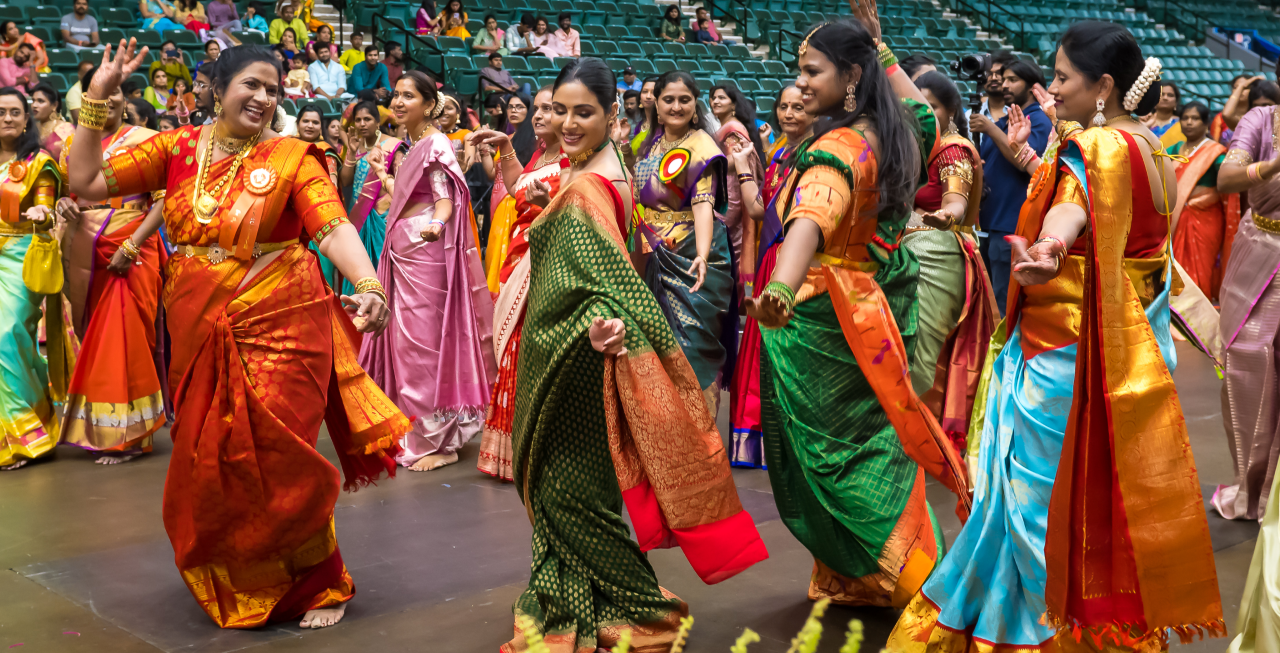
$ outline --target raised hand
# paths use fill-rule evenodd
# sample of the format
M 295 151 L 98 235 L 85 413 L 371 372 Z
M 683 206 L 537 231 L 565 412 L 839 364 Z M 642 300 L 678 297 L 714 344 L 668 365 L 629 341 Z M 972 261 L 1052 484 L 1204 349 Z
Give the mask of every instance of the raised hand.
M 848 0 L 853 14 L 867 29 L 873 38 L 878 42 L 881 37 L 881 29 L 878 14 L 878 9 L 876 0 Z
M 130 38 L 127 43 L 122 39 L 113 57 L 112 46 L 108 43 L 104 49 L 100 65 L 90 82 L 86 95 L 94 100 L 104 100 L 110 97 L 125 79 L 138 69 L 144 60 L 150 49 L 145 46 L 136 51 L 136 39 Z
M 754 146 L 749 142 L 737 142 L 733 147 L 730 152 L 729 160 L 733 168 L 730 173 L 750 172 L 752 168 L 750 160 L 751 155 L 754 151 Z
M 502 151 L 503 145 L 510 146 L 510 138 L 507 134 L 491 129 L 478 129 L 466 138 L 468 143 L 474 146 L 486 146 Z
M 605 320 L 596 316 L 589 328 L 589 339 L 593 348 L 597 351 L 609 355 L 621 355 L 627 353 L 624 342 L 626 330 L 623 321 L 616 318 Z
M 1007 133 L 1010 147 L 1015 153 L 1021 150 L 1021 148 L 1027 141 L 1029 137 L 1031 127 L 1030 122 L 1025 116 L 1019 106 L 1015 104 L 1011 104 L 1008 108 L 1008 112 Z
M 1032 93 L 1043 112 L 1050 120 L 1052 124 L 1057 124 L 1056 105 L 1056 99 L 1043 86 L 1037 83 L 1032 87 Z

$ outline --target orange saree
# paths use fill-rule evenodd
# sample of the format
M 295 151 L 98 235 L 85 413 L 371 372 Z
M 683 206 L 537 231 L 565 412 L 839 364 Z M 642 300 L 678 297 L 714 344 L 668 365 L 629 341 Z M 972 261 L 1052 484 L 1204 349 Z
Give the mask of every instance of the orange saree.
M 409 423 L 355 362 L 358 334 L 324 281 L 316 258 L 301 241 L 319 241 L 347 220 L 319 150 L 295 139 L 279 138 L 257 144 L 244 160 L 243 169 L 228 183 L 229 193 L 208 225 L 196 221 L 192 206 L 197 161 L 208 139 L 200 128 L 188 127 L 156 135 L 141 145 L 111 157 L 103 168 L 113 197 L 167 188 L 164 221 L 179 251 L 166 264 L 165 308 L 173 341 L 170 374 L 176 412 L 173 428 L 174 448 L 164 494 L 163 516 L 182 577 L 203 609 L 222 627 L 247 628 L 298 617 L 307 610 L 340 604 L 355 593 L 337 546 L 332 515 L 340 484 L 338 470 L 314 449 L 322 421 L 326 422 L 350 490 L 394 471 L 394 442 L 408 430 Z M 232 163 L 230 157 L 209 167 L 210 181 L 221 178 Z M 270 259 L 262 267 L 255 253 Z
M 1188 161 L 1179 163 L 1176 171 L 1178 182 L 1174 219 L 1176 226 L 1173 243 L 1174 256 L 1188 275 L 1187 281 L 1194 283 L 1207 297 L 1216 298 L 1230 250 L 1227 234 L 1229 227 L 1232 237 L 1239 223 L 1240 207 L 1238 194 L 1219 195 L 1216 186 L 1218 169 L 1225 157 L 1226 147 L 1217 142 L 1206 139 L 1189 153 L 1183 142 L 1169 149 L 1169 153 L 1186 155 Z

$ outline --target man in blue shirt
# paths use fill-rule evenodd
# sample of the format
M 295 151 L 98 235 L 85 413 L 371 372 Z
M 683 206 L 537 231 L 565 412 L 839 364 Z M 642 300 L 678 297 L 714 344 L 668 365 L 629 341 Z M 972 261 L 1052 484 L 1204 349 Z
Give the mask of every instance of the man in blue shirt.
M 979 149 L 983 164 L 984 190 L 979 216 L 980 227 L 988 234 L 979 247 L 991 278 L 998 305 L 1002 315 L 1005 311 L 1011 267 L 1011 247 L 1005 237 L 1016 231 L 1020 210 L 1026 199 L 1030 173 L 1017 164 L 1017 153 L 1010 148 L 1006 131 L 1008 120 L 1007 115 L 994 122 L 977 113 L 970 116 L 970 129 L 974 133 L 983 135 Z M 1043 87 L 1044 81 L 1039 66 L 1019 60 L 1005 65 L 1002 70 L 1005 105 L 1017 104 L 1031 124 L 1031 132 L 1027 143 L 1040 157 L 1044 154 L 1053 126 L 1031 93 L 1035 86 Z
M 357 95 L 366 90 L 371 91 L 377 99 L 382 100 L 390 97 L 391 92 L 388 69 L 381 61 L 381 55 L 376 45 L 369 45 L 364 48 L 365 59 L 363 63 L 358 63 L 353 66 L 348 91 Z
M 640 92 L 644 84 L 636 76 L 635 70 L 630 67 L 626 67 L 622 73 L 622 77 L 617 83 L 617 89 L 621 91 L 633 91 Z

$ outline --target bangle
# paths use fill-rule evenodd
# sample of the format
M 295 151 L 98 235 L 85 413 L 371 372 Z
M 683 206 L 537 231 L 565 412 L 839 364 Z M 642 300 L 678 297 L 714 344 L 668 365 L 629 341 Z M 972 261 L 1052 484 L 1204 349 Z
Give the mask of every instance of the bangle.
M 100 131 L 104 129 L 110 113 L 110 102 L 107 100 L 96 100 L 86 97 L 82 97 L 82 102 L 78 120 L 79 125 L 86 128 Z
M 754 175 L 751 173 L 738 173 L 737 177 L 739 184 L 745 183 L 750 181 L 751 182 L 755 181 Z
M 877 57 L 881 65 L 886 71 L 894 65 L 898 63 L 896 56 L 885 42 L 881 42 L 877 49 Z
M 505 154 L 501 154 L 498 158 L 499 161 L 504 162 L 516 159 L 517 155 L 516 151 L 513 148 L 511 151 Z
M 1060 271 L 1065 261 L 1067 254 L 1067 248 L 1064 242 L 1055 236 L 1051 235 L 1044 235 L 1033 244 L 1033 246 L 1044 242 L 1054 242 L 1059 246 L 1059 250 L 1054 254 Z
M 365 277 L 359 280 L 354 284 L 356 294 L 362 294 L 376 291 L 385 294 L 385 289 L 376 277 Z
M 128 259 L 135 260 L 140 256 L 140 248 L 136 245 L 131 237 L 124 239 L 120 246 L 120 249 Z
M 1270 179 L 1270 177 L 1264 177 L 1259 170 L 1263 162 L 1254 162 L 1246 167 L 1247 178 L 1255 182 L 1259 182 Z
M 793 311 L 795 298 L 795 292 L 787 284 L 776 281 L 771 281 L 765 288 L 762 294 L 771 295 L 779 299 L 783 303 L 785 310 L 789 313 Z

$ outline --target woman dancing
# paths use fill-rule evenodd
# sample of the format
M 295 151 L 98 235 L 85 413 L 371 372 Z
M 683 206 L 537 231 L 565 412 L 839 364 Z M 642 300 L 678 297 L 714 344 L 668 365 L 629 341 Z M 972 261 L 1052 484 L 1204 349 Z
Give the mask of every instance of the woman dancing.
M 915 210 L 902 242 L 921 261 L 917 294 L 920 306 L 916 346 L 909 365 L 914 390 L 936 417 L 961 454 L 967 450 L 966 437 L 978 382 L 993 331 L 1000 319 L 995 297 L 971 227 L 976 224 L 983 186 L 981 161 L 977 149 L 968 138 L 968 127 L 957 88 L 944 74 L 928 71 L 914 81 L 931 106 L 937 123 L 944 128 L 927 160 L 928 182 L 915 193 Z
M 1208 529 L 1183 417 L 1169 372 L 1174 359 L 1168 302 L 1171 291 L 1168 222 L 1175 200 L 1174 165 L 1160 157 L 1161 141 L 1131 114 L 1147 115 L 1160 97 L 1158 59 L 1143 59 L 1139 44 L 1122 25 L 1087 21 L 1074 24 L 1060 37 L 1051 92 L 1063 127 L 1057 157 L 1038 169 L 1018 225 L 1009 298 L 1007 343 L 991 366 L 985 413 L 973 417 L 982 427 L 974 511 L 945 558 L 902 615 L 887 648 L 904 652 L 966 652 L 982 647 L 1013 650 L 1164 650 L 1172 633 L 1187 642 L 1196 631 L 1225 635 Z M 1014 150 L 1026 142 L 1010 129 Z
M 1176 204 L 1172 221 L 1174 225 L 1173 254 L 1186 273 L 1185 282 L 1194 283 L 1208 297 L 1217 298 L 1222 276 L 1229 261 L 1232 244 L 1240 223 L 1240 198 L 1238 193 L 1219 193 L 1217 189 L 1218 174 L 1228 148 L 1208 137 L 1209 109 L 1200 101 L 1192 101 L 1181 107 L 1179 123 L 1186 138 L 1166 150 L 1171 154 L 1180 155 L 1188 159 L 1177 166 L 1178 187 Z
M 384 334 L 364 339 L 359 362 L 405 413 L 414 417 L 411 430 L 403 439 L 397 462 L 415 471 L 429 471 L 457 462 L 459 449 L 482 430 L 496 368 L 492 339 L 492 299 L 485 283 L 473 232 L 464 213 L 470 196 L 450 140 L 432 125 L 444 106 L 433 82 L 424 73 L 407 70 L 398 82 L 392 100 L 392 111 L 412 145 L 394 182 L 378 276 L 388 292 L 392 324 Z
M 157 235 L 143 240 L 132 237 L 150 212 L 154 223 L 162 219 L 163 203 L 143 192 L 98 205 L 69 196 L 58 200 L 57 213 L 67 222 L 61 244 L 64 255 L 65 294 L 71 306 L 72 324 L 82 344 L 70 382 L 61 442 L 91 451 L 99 464 L 124 463 L 151 451 L 153 435 L 165 422 L 163 351 L 157 347 L 157 321 L 162 289 L 161 269 L 167 257 Z M 124 149 L 139 147 L 157 132 L 123 123 L 122 118 L 126 101 L 118 88 L 109 99 L 109 111 L 99 137 L 104 162 Z M 73 135 L 67 138 L 59 168 L 66 172 Z M 91 80 L 96 69 L 85 78 Z
M 23 265 L 28 258 L 34 263 L 61 265 L 56 256 L 57 243 L 49 233 L 55 225 L 53 209 L 64 184 L 56 162 L 41 149 L 40 130 L 26 96 L 15 87 L 0 88 L 0 307 L 0 385 L 0 471 L 15 470 L 52 451 L 59 438 L 59 411 L 64 400 L 70 366 L 68 344 L 63 336 L 60 279 L 40 270 L 40 265 Z M 48 360 L 40 352 L 37 331 L 45 302 L 54 309 L 47 311 L 46 324 Z
M 657 299 L 692 367 L 713 415 L 718 412 L 720 387 L 732 377 L 731 355 L 735 357 L 738 317 L 731 246 L 726 225 L 715 216 L 726 208 L 725 158 L 712 136 L 703 129 L 707 122 L 698 104 L 699 89 L 692 75 L 682 71 L 671 71 L 660 76 L 654 89 L 657 126 L 641 149 L 641 158 L 636 165 L 636 201 L 644 212 L 636 230 L 635 251 L 646 255 L 642 274 Z
M 494 322 L 494 342 L 499 364 L 498 374 L 487 416 L 477 465 L 480 471 L 505 481 L 512 480 L 511 428 L 514 416 L 517 363 L 529 281 L 528 229 L 547 203 L 559 191 L 562 154 L 558 134 L 553 128 L 552 87 L 545 87 L 533 99 L 535 110 L 531 119 L 534 134 L 543 143 L 523 170 L 510 153 L 517 151 L 511 138 L 500 132 L 485 129 L 476 133 L 470 142 L 487 145 L 499 153 L 503 176 L 513 190 L 516 218 L 511 230 L 506 260 L 497 274 L 501 287 L 495 302 Z
M 342 161 L 342 155 L 324 139 L 323 129 L 324 117 L 320 108 L 312 103 L 303 106 L 298 110 L 297 119 L 298 138 L 314 145 L 324 153 L 326 163 L 330 178 L 337 187 L 339 181 L 338 176 Z
M 516 414 L 513 435 L 515 485 L 533 522 L 533 563 L 529 585 L 513 606 L 517 618 L 531 617 L 554 653 L 576 653 L 614 645 L 624 630 L 630 631 L 632 650 L 668 650 L 688 606 L 660 586 L 644 552 L 657 547 L 680 545 L 699 577 L 710 584 L 729 578 L 768 556 L 750 517 L 741 507 L 724 450 L 694 374 L 654 298 L 632 266 L 624 243 L 631 212 L 630 190 L 619 152 L 610 145 L 611 121 L 617 113 L 615 76 L 600 59 L 581 58 L 562 69 L 554 88 L 555 127 L 570 165 L 559 192 L 528 229 L 529 288 L 520 349 Z M 515 639 L 501 647 L 504 653 L 525 651 L 518 625 Z M 621 511 L 625 503 L 639 542 L 632 539 Z
M 766 206 L 755 245 L 757 253 L 756 278 L 766 280 L 772 275 L 776 260 L 776 250 L 782 234 L 781 211 L 775 202 L 779 188 L 789 175 L 793 152 L 812 136 L 813 116 L 805 112 L 802 94 L 796 86 L 788 86 L 781 91 L 775 104 L 775 120 L 786 144 L 774 151 L 762 182 L 753 179 L 740 182 L 748 198 L 760 187 L 760 201 Z M 730 423 L 732 434 L 730 461 L 733 466 L 764 467 L 764 453 L 760 423 L 760 358 L 762 354 L 760 328 L 755 319 L 748 316 L 743 326 L 743 334 L 730 393 Z M 763 292 L 765 283 L 746 284 L 751 290 L 750 296 L 758 298 Z M 730 154 L 736 168 L 750 152 L 736 153 Z
M 482 162 L 486 175 L 494 183 L 490 201 L 492 210 L 485 256 L 486 281 L 491 292 L 497 294 L 500 287 L 499 274 L 506 260 L 513 227 L 517 218 L 516 199 L 506 181 L 505 173 L 508 161 L 519 168 L 531 163 L 537 149 L 537 138 L 533 125 L 533 99 L 521 92 L 507 97 L 503 110 L 503 119 L 512 149 L 505 153 L 506 161 L 494 156 L 483 156 Z
M 341 484 L 338 471 L 314 447 L 323 420 L 337 452 L 348 489 L 373 482 L 381 473 L 393 471 L 394 442 L 410 427 L 407 420 L 356 364 L 357 330 L 376 333 L 388 324 L 384 295 L 353 226 L 348 222 L 318 150 L 299 140 L 281 137 L 269 128 L 279 94 L 280 66 L 269 48 L 242 45 L 224 51 L 217 62 L 212 92 L 222 109 L 213 124 L 159 133 L 137 147 L 118 150 L 101 165 L 75 165 L 102 160 L 102 130 L 121 81 L 135 71 L 146 55 L 132 40 L 114 53 L 109 45 L 85 95 L 70 153 L 69 185 L 80 198 L 93 202 L 167 190 L 163 221 L 179 250 L 166 263 L 165 309 L 172 345 L 170 384 L 175 399 L 174 448 L 164 492 L 163 515 L 180 573 L 203 610 L 222 628 L 249 628 L 300 617 L 302 628 L 326 627 L 340 620 L 355 589 L 337 546 L 333 516 Z M 331 293 L 303 240 L 312 240 L 362 292 L 339 298 Z M 160 224 L 150 217 L 134 231 L 133 243 L 146 243 Z M 122 246 L 113 257 L 114 268 L 134 252 Z
M 861 22 L 824 23 L 810 30 L 799 49 L 799 78 L 806 112 L 817 117 L 814 137 L 791 155 L 796 164 L 776 199 L 787 235 L 778 250 L 776 266 L 761 295 L 747 303 L 748 314 L 760 323 L 765 354 L 761 361 L 761 399 L 766 458 L 777 505 L 784 523 L 816 558 L 808 596 L 853 605 L 889 605 L 894 598 L 915 593 L 945 546 L 925 497 L 925 472 L 938 478 L 961 498 L 961 518 L 967 509 L 968 489 L 963 464 L 937 423 L 911 390 L 906 370 L 917 323 L 916 285 L 918 262 L 899 242 L 936 133 L 933 113 L 885 45 L 877 49 L 879 22 L 872 4 L 859 7 Z
M 41 135 L 41 146 L 55 160 L 59 159 L 65 142 L 74 131 L 74 125 L 64 120 L 62 116 L 63 103 L 60 94 L 46 82 L 41 82 L 31 90 L 30 95 L 32 109 L 35 114 Z
M 758 223 L 763 216 L 764 206 L 757 193 L 747 196 L 740 187 L 746 182 L 754 182 L 763 178 L 764 170 L 762 163 L 765 152 L 755 125 L 756 115 L 753 102 L 749 101 L 733 84 L 723 83 L 712 88 L 710 102 L 712 113 L 722 125 L 714 137 L 727 159 L 726 189 L 727 205 L 720 217 L 727 227 L 737 269 L 739 292 L 744 292 L 754 280 Z M 738 162 L 734 152 L 742 149 L 742 161 Z

